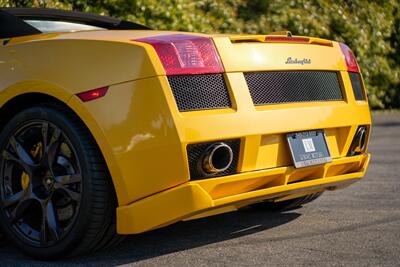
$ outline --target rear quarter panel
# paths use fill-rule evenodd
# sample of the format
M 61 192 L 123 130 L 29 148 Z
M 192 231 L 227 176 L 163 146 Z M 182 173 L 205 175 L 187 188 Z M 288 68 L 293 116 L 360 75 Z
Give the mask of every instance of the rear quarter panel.
M 117 193 L 119 204 L 125 204 L 132 201 L 132 193 L 129 189 L 130 183 L 125 180 L 118 161 L 118 148 L 112 146 L 117 145 L 113 140 L 122 141 L 136 127 L 127 125 L 125 133 L 117 133 L 112 131 L 113 125 L 126 122 L 126 114 L 122 111 L 132 108 L 132 106 L 125 106 L 125 99 L 109 97 L 105 102 L 97 101 L 96 108 L 79 100 L 75 95 L 77 93 L 105 86 L 114 85 L 109 91 L 121 89 L 117 85 L 126 82 L 154 76 L 158 73 L 157 66 L 152 63 L 144 47 L 132 44 L 129 40 L 123 41 L 114 40 L 76 39 L 60 38 L 56 35 L 15 38 L 6 43 L 0 40 L 0 107 L 16 96 L 28 93 L 42 93 L 56 98 L 68 105 L 71 109 L 75 111 L 91 131 L 101 150 L 107 162 Z M 126 96 L 130 93 L 122 89 L 121 96 Z M 121 110 L 115 114 L 110 110 Z M 111 139 L 106 135 L 113 132 Z M 141 120 L 137 115 L 135 119 Z

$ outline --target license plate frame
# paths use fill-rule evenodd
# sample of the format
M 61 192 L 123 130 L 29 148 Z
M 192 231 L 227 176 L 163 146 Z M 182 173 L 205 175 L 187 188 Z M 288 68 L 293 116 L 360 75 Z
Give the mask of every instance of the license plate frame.
M 326 140 L 325 130 L 311 130 L 307 131 L 288 133 L 286 136 L 292 158 L 293 163 L 295 168 L 301 168 L 318 165 L 324 164 L 332 161 L 332 158 Z

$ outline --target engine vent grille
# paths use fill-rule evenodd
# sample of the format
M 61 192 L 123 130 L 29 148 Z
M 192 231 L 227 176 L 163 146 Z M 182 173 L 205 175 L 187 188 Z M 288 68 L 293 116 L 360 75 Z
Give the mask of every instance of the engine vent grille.
M 192 180 L 196 180 L 201 179 L 229 175 L 237 173 L 237 169 L 240 151 L 240 139 L 235 139 L 231 140 L 224 140 L 216 142 L 211 142 L 195 144 L 191 144 L 187 146 L 187 151 L 188 155 L 190 176 Z M 232 148 L 233 155 L 233 159 L 231 164 L 229 168 L 222 172 L 210 174 L 203 171 L 202 165 L 204 154 L 210 146 L 214 144 L 219 142 L 223 142 Z
M 362 85 L 361 78 L 360 74 L 358 73 L 349 72 L 349 74 L 353 90 L 354 94 L 356 100 L 366 100 L 365 95 L 364 97 L 363 89 Z
M 249 72 L 244 74 L 252 98 L 255 105 L 261 105 L 282 103 L 303 102 L 332 101 L 336 101 L 343 100 L 342 92 L 337 72 L 321 71 L 272 71 L 270 72 Z
M 168 80 L 177 104 L 179 111 L 188 111 L 212 109 L 225 108 L 231 107 L 231 102 L 229 94 L 223 74 L 202 74 L 200 75 L 187 75 L 169 76 Z

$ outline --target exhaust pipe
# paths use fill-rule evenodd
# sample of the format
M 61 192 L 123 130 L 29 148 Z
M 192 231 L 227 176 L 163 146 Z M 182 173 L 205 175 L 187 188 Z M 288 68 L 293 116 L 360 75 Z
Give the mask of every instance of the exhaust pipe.
M 203 158 L 203 170 L 207 173 L 212 173 L 223 172 L 229 168 L 233 160 L 233 152 L 230 146 L 224 143 L 220 142 L 221 143 L 216 143 L 212 145 L 207 149 Z
M 354 138 L 350 148 L 349 155 L 352 156 L 360 154 L 365 150 L 367 135 L 367 130 L 365 126 L 360 126 L 357 130 L 357 131 Z

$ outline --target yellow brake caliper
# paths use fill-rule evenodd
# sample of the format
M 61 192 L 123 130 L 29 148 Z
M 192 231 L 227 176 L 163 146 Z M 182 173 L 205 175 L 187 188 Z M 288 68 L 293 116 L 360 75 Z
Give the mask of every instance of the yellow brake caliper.
M 21 185 L 23 190 L 27 189 L 29 185 L 29 175 L 25 172 L 23 172 L 21 176 Z
M 34 146 L 30 152 L 33 158 L 36 159 L 37 159 L 39 155 L 39 159 L 40 158 L 42 154 L 42 143 L 40 142 Z M 21 185 L 23 190 L 26 190 L 24 189 L 28 188 L 30 180 L 29 175 L 25 172 L 23 170 L 21 177 Z

